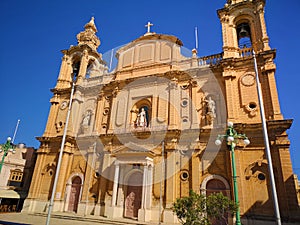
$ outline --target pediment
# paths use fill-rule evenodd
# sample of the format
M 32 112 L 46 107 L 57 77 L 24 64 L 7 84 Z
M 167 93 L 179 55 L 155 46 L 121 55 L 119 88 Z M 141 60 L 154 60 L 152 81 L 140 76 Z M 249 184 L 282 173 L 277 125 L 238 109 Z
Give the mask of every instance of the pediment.
M 153 146 L 151 145 L 139 145 L 135 143 L 129 142 L 113 150 L 112 154 L 118 158 L 118 157 L 141 156 L 146 156 L 152 158 L 156 155 L 153 150 Z

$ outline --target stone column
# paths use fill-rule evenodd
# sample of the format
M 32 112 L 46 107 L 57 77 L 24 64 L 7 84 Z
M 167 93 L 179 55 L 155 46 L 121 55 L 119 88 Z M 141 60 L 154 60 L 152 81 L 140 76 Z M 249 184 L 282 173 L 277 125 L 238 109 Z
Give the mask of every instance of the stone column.
M 119 180 L 120 166 L 119 161 L 116 160 L 115 163 L 115 172 L 114 179 L 113 190 L 111 206 L 109 208 L 108 206 L 107 217 L 110 218 L 119 218 L 123 216 L 124 210 L 123 206 L 118 206 L 116 201 L 117 201 L 118 188 Z
M 120 166 L 118 161 L 116 161 L 115 164 L 115 168 L 114 183 L 113 188 L 112 201 L 111 205 L 112 207 L 116 205 L 117 191 L 118 187 L 119 175 Z
M 143 181 L 142 199 L 141 208 L 138 212 L 138 221 L 141 221 L 146 222 L 151 220 L 151 207 L 152 187 L 152 168 L 151 170 L 152 163 L 152 159 L 151 159 L 147 157 L 146 159 L 146 163 L 144 164 Z
M 119 171 L 118 185 L 119 183 L 117 190 L 117 192 L 116 205 L 123 208 L 124 202 L 124 191 L 123 193 L 124 187 L 124 180 L 121 179 L 124 179 L 124 169 L 121 168 L 124 168 L 121 164 L 119 170 L 120 172 Z
M 151 203 L 152 198 L 152 194 L 153 178 L 153 165 L 151 164 L 149 165 L 148 166 L 148 180 L 147 184 L 148 184 L 147 188 L 147 192 L 145 208 L 147 209 L 151 209 L 152 201 Z
M 144 165 L 143 178 L 143 183 L 142 198 L 141 208 L 143 209 L 147 208 L 145 207 L 146 203 L 146 197 L 148 193 L 147 192 L 147 184 L 148 180 L 147 182 L 148 178 L 147 180 L 148 174 L 148 165 L 146 164 Z

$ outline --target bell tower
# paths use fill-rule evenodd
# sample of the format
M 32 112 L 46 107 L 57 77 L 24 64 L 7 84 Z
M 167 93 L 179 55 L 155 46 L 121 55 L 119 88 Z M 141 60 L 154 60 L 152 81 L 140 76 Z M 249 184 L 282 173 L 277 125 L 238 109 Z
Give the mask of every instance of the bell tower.
M 253 48 L 256 53 L 264 51 L 270 50 L 269 44 L 269 40 L 266 29 L 264 14 L 265 0 L 228 0 L 223 9 L 218 10 L 218 15 L 220 19 L 222 26 L 223 44 L 224 58 L 239 57 L 244 55 L 247 48 L 251 52 Z
M 92 17 L 90 21 L 83 27 L 86 29 L 78 34 L 77 35 L 78 46 L 72 46 L 67 50 L 62 50 L 63 56 L 59 75 L 55 89 L 65 88 L 70 87 L 72 80 L 78 84 L 80 84 L 88 71 L 87 72 L 88 65 L 95 61 L 95 59 L 91 60 L 91 56 L 93 56 L 100 59 L 100 62 L 102 62 L 101 55 L 97 51 L 97 49 L 100 45 L 100 40 L 96 35 L 97 29 L 94 22 L 94 17 Z
M 77 45 L 71 45 L 69 49 L 62 50 L 63 55 L 60 70 L 55 88 L 52 89 L 53 95 L 51 101 L 51 107 L 47 125 L 43 136 L 51 136 L 62 135 L 63 130 L 65 123 L 67 110 L 66 109 L 68 105 L 70 96 L 72 83 L 74 83 L 75 87 L 84 85 L 84 81 L 86 81 L 90 78 L 94 78 L 98 77 L 100 81 L 107 72 L 107 67 L 102 58 L 102 54 L 98 53 L 97 50 L 100 45 L 100 39 L 96 36 L 97 30 L 93 16 L 90 21 L 84 26 L 84 31 L 77 34 Z M 73 107 L 74 108 L 78 102 L 81 102 L 80 98 L 81 94 L 79 89 L 76 88 L 74 100 L 75 103 Z M 69 131 L 74 130 L 73 125 L 69 124 L 70 128 Z
M 283 119 L 280 109 L 277 90 L 276 86 L 275 75 L 276 66 L 274 60 L 276 54 L 276 50 L 269 47 L 269 39 L 266 28 L 264 11 L 266 0 L 227 0 L 224 8 L 217 10 L 222 26 L 223 46 L 223 76 L 225 80 L 228 116 L 231 121 L 237 122 L 241 122 L 246 120 L 252 123 L 260 122 L 260 114 L 256 87 L 255 74 L 253 60 L 253 49 L 257 55 L 258 61 L 258 71 L 263 89 L 263 96 L 266 118 L 270 120 L 279 119 Z M 239 92 L 233 92 L 232 89 L 239 90 Z

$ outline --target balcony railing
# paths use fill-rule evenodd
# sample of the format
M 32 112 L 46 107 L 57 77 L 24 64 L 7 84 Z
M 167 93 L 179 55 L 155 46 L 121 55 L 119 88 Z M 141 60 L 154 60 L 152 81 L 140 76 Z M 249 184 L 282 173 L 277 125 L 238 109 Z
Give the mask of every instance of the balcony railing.
M 219 53 L 217 54 L 211 55 L 198 58 L 198 64 L 199 66 L 206 65 L 215 65 L 219 64 L 219 63 L 222 59 L 222 57 L 223 53 Z
M 239 49 L 239 53 L 240 57 L 244 57 L 243 58 L 247 57 L 251 57 L 252 56 L 252 52 L 253 48 L 252 47 L 250 48 L 243 48 Z

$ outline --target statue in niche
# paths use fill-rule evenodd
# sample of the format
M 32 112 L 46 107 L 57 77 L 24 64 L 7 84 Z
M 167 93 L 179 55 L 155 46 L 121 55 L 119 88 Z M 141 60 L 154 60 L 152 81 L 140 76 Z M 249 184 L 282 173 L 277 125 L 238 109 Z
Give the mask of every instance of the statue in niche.
M 135 199 L 135 194 L 136 193 L 132 192 L 126 197 L 125 203 L 126 209 L 126 216 L 130 217 L 134 217 Z
M 143 107 L 140 112 L 137 116 L 136 122 L 135 123 L 137 127 L 147 127 L 147 119 L 146 112 L 144 108 L 145 107 Z
M 204 99 L 205 105 L 205 110 L 206 108 L 205 114 L 206 112 L 205 117 L 207 121 L 208 125 L 212 125 L 213 122 L 216 117 L 216 108 L 215 101 L 210 97 Z
M 82 122 L 82 126 L 84 126 L 85 127 L 90 125 L 91 115 L 92 114 L 91 111 L 87 111 L 83 118 Z

